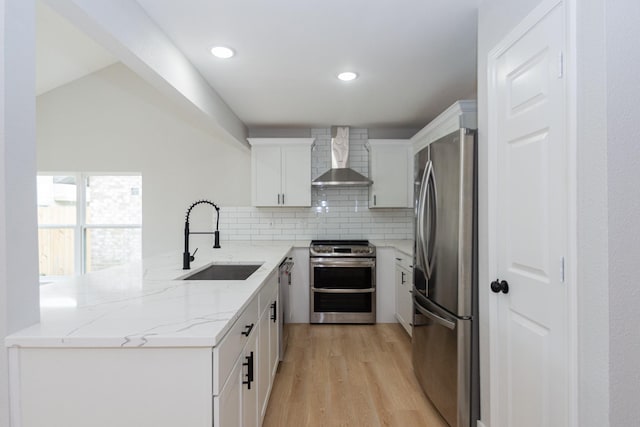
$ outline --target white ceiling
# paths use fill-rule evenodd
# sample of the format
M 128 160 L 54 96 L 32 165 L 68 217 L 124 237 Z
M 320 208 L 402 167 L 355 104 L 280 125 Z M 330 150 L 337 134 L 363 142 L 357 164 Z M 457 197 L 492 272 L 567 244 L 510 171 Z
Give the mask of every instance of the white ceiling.
M 175 44 L 247 127 L 304 127 L 340 124 L 376 128 L 421 127 L 456 100 L 476 96 L 476 14 L 478 0 L 207 0 L 136 0 L 147 14 Z M 115 58 L 73 26 L 38 1 L 37 72 L 39 94 L 116 62 Z M 228 45 L 238 53 L 231 60 L 219 60 L 208 52 L 213 45 Z M 334 76 L 344 70 L 356 71 L 361 78 L 349 83 L 341 82 Z
M 116 58 L 59 15 L 40 1 L 36 1 L 36 95 L 40 95 L 53 89 L 85 76 L 116 62 Z

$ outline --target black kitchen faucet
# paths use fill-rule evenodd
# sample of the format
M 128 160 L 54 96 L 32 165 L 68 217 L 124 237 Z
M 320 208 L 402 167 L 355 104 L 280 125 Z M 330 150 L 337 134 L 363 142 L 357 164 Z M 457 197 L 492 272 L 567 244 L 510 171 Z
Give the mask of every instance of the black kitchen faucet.
M 220 248 L 219 233 L 218 226 L 219 228 L 219 216 L 220 208 L 212 202 L 207 200 L 200 200 L 192 204 L 188 209 L 186 213 L 184 233 L 184 242 L 183 265 L 183 269 L 190 269 L 190 262 L 194 260 L 194 256 L 198 249 L 194 251 L 193 255 L 189 253 L 189 234 L 214 234 L 214 244 L 213 248 Z M 189 217 L 192 209 L 199 204 L 208 204 L 214 207 L 217 215 L 216 222 L 216 228 L 214 232 L 190 232 L 189 227 Z

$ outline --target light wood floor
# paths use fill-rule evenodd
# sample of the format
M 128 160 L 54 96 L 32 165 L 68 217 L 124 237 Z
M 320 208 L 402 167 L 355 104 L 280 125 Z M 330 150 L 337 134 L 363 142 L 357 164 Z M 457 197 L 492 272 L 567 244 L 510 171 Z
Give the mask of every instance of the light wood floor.
M 399 324 L 355 325 L 321 325 L 293 324 L 291 330 L 285 360 L 280 363 L 263 424 L 264 427 L 344 426 L 358 426 L 447 427 L 445 423 L 422 392 L 414 376 L 411 365 L 411 340 Z

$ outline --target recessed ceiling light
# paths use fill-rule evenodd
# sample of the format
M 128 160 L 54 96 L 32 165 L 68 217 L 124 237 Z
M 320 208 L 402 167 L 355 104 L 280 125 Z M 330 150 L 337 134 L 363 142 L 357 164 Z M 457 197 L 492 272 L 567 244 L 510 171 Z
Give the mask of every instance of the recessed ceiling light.
M 231 58 L 235 53 L 233 50 L 227 47 L 221 46 L 216 46 L 211 49 L 211 53 L 215 56 L 219 58 L 224 59 Z
M 343 81 L 350 81 L 355 79 L 359 76 L 354 72 L 343 72 L 337 75 L 338 78 Z

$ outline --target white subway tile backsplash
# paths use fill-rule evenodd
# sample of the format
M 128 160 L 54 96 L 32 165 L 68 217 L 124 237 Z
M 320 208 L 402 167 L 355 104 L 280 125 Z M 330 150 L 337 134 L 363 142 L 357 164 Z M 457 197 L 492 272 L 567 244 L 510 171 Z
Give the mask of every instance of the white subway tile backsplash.
M 347 206 L 334 208 L 335 201 L 328 199 L 329 210 L 318 213 L 314 207 L 308 208 L 279 208 L 272 210 L 264 211 L 264 208 L 245 207 L 231 208 L 222 207 L 221 212 L 236 209 L 235 218 L 220 219 L 221 240 L 288 240 L 297 239 L 301 240 L 318 239 L 344 239 L 348 238 L 357 239 L 412 239 L 414 222 L 412 209 L 399 209 L 380 211 L 368 209 L 364 207 L 356 211 L 352 206 Z M 248 216 L 236 215 L 242 212 Z

